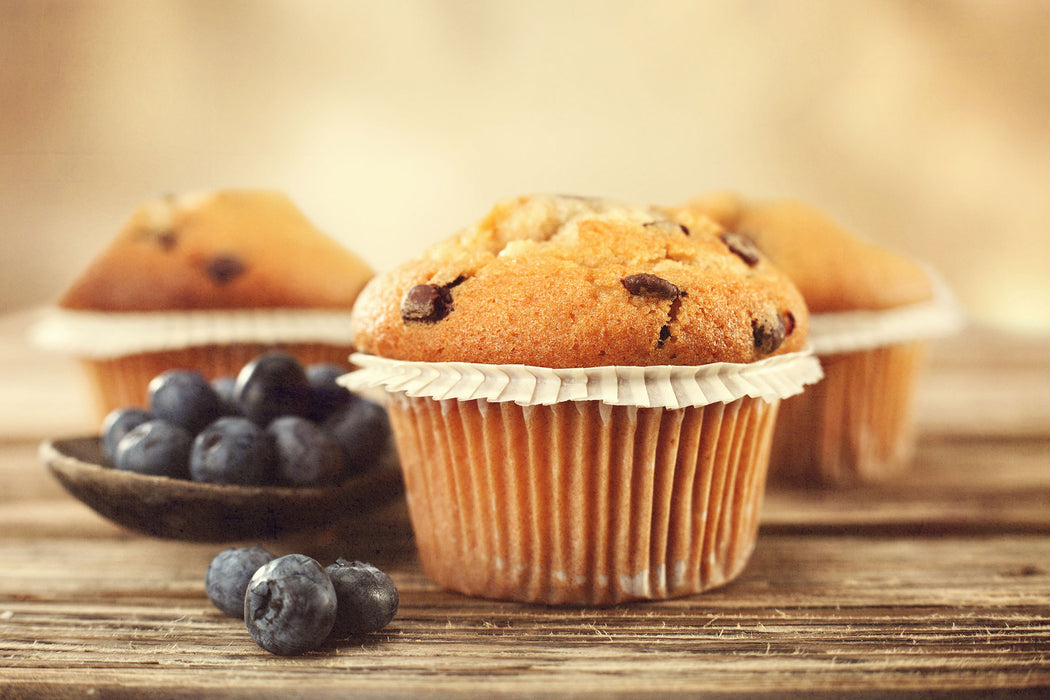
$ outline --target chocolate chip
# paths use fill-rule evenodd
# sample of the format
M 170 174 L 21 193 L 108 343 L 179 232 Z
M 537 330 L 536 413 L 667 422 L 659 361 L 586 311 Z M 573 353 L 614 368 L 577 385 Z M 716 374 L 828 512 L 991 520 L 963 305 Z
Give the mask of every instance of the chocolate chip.
M 165 252 L 169 252 L 174 249 L 178 242 L 178 234 L 173 228 L 169 227 L 157 228 L 147 227 L 139 231 L 136 235 L 138 238 L 149 244 L 155 245 Z
M 755 348 L 760 354 L 769 355 L 776 351 L 784 341 L 787 334 L 783 318 L 778 314 L 762 319 L 754 319 L 752 323 L 753 337 Z
M 154 238 L 159 247 L 165 251 L 169 251 L 173 249 L 177 242 L 177 233 L 172 229 L 165 229 L 155 234 Z
M 247 268 L 246 264 L 236 255 L 231 254 L 227 255 L 219 255 L 208 260 L 205 266 L 205 273 L 214 281 L 219 285 L 225 285 L 244 272 Z
M 729 231 L 724 231 L 720 236 L 721 239 L 731 252 L 735 254 L 743 260 L 747 265 L 752 267 L 758 264 L 761 258 L 761 254 L 759 249 L 751 239 L 746 235 Z
M 405 321 L 437 322 L 449 314 L 452 309 L 452 298 L 451 293 L 447 288 L 429 284 L 420 284 L 409 289 L 402 298 L 401 307 L 401 316 Z
M 667 280 L 649 273 L 636 273 L 623 278 L 620 281 L 631 295 L 651 297 L 661 299 L 675 299 L 682 295 L 678 287 Z
M 642 227 L 650 227 L 654 226 L 667 227 L 673 227 L 677 229 L 687 236 L 690 235 L 690 231 L 684 224 L 678 223 L 668 220 L 659 220 L 644 223 Z
M 667 340 L 671 338 L 671 330 L 669 325 L 665 325 L 660 328 L 659 337 L 657 343 L 658 348 L 662 347 Z

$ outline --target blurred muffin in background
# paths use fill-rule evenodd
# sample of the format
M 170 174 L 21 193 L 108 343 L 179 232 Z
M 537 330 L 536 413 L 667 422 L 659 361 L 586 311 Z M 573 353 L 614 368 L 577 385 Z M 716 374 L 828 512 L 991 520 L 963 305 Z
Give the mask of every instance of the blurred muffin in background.
M 210 379 L 233 374 L 266 349 L 283 349 L 307 364 L 325 362 L 347 365 L 352 348 L 349 319 L 352 304 L 374 272 L 362 259 L 317 229 L 286 195 L 278 192 L 244 189 L 167 196 L 141 204 L 117 236 L 80 275 L 32 331 L 37 346 L 78 356 L 90 378 L 100 416 L 117 407 L 144 404 L 149 380 L 166 369 L 195 368 Z
M 790 200 L 753 201 L 731 192 L 717 192 L 693 198 L 685 207 L 704 213 L 751 243 L 796 283 L 810 310 L 810 342 L 821 361 L 826 376 L 822 382 L 783 402 L 775 433 L 770 470 L 771 480 L 807 484 L 839 485 L 885 481 L 903 473 L 911 462 L 915 445 L 913 413 L 914 393 L 921 375 L 924 353 L 931 339 L 957 331 L 962 324 L 962 313 L 937 275 L 922 264 L 853 235 L 814 207 Z

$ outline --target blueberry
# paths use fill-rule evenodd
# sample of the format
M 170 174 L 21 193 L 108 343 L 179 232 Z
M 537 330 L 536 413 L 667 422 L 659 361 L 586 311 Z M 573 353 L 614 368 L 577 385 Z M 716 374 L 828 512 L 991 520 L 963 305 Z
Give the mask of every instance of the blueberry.
M 148 387 L 150 410 L 155 416 L 180 425 L 195 434 L 222 414 L 221 400 L 211 385 L 200 372 L 188 370 L 169 370 L 154 377 Z
M 353 401 L 342 408 L 335 411 L 322 425 L 323 430 L 333 437 L 344 451 L 344 474 L 349 475 L 361 472 L 374 465 L 380 458 L 389 440 L 390 432 L 389 420 L 385 410 L 376 403 L 357 396 Z
M 188 467 L 193 437 L 186 429 L 171 422 L 156 418 L 145 422 L 132 429 L 119 440 L 115 452 L 114 465 L 116 469 L 149 475 L 184 479 L 188 477 Z
M 311 388 L 302 365 L 293 356 L 277 351 L 271 351 L 256 358 L 243 367 L 237 377 L 234 392 L 235 399 L 243 414 L 259 426 L 265 427 L 274 419 L 282 415 L 307 415 L 310 407 Z
M 232 376 L 221 376 L 212 380 L 211 384 L 217 395 L 219 396 L 221 409 L 223 415 L 242 415 L 234 397 L 234 393 L 236 378 Z
M 135 427 L 152 419 L 153 415 L 144 409 L 133 407 L 116 408 L 105 416 L 101 427 L 102 441 L 102 448 L 105 459 L 112 465 L 115 461 L 116 448 L 121 438 Z
M 306 376 L 311 386 L 312 394 L 309 418 L 317 422 L 321 422 L 337 409 L 341 408 L 354 399 L 354 395 L 346 388 L 338 383 L 337 379 L 346 374 L 348 370 L 338 365 L 332 364 L 314 364 L 306 367 Z
M 273 560 L 258 569 L 249 581 L 244 600 L 244 620 L 250 636 L 263 649 L 279 655 L 295 655 L 317 648 L 326 640 L 334 625 L 337 609 L 337 598 L 333 584 L 328 575 L 316 560 L 301 554 L 290 554 Z
M 341 558 L 325 568 L 335 589 L 338 602 L 336 620 L 330 636 L 335 639 L 343 639 L 353 635 L 366 634 L 382 629 L 396 616 L 399 603 L 398 591 L 389 576 L 370 564 L 357 561 L 349 562 Z
M 311 420 L 297 416 L 282 416 L 271 422 L 266 431 L 275 446 L 277 482 L 293 486 L 310 486 L 333 485 L 339 483 L 343 470 L 343 453 L 338 443 Z
M 243 619 L 245 594 L 249 581 L 258 568 L 274 559 L 274 555 L 260 545 L 246 547 L 232 547 L 224 550 L 214 557 L 206 571 L 205 580 L 205 589 L 209 598 L 217 608 L 228 615 Z
M 272 442 L 266 432 L 244 417 L 227 416 L 218 419 L 201 431 L 194 440 L 189 462 L 191 479 L 199 482 L 254 485 L 270 484 L 273 480 L 274 454 Z

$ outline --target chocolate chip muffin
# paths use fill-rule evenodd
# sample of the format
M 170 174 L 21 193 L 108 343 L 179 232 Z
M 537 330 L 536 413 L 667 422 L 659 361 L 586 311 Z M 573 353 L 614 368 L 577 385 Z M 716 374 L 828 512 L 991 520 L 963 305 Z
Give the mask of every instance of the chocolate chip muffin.
M 258 190 L 222 190 L 164 197 L 141 204 L 115 238 L 72 283 L 34 333 L 43 346 L 80 356 L 96 391 L 100 416 L 116 407 L 143 404 L 149 379 L 170 368 L 196 368 L 210 378 L 233 373 L 265 349 L 278 347 L 296 355 L 302 362 L 333 362 L 345 365 L 352 349 L 349 328 L 350 310 L 360 291 L 374 273 L 362 259 L 316 228 L 284 193 Z
M 914 451 L 913 396 L 921 374 L 924 352 L 931 339 L 951 333 L 962 324 L 961 314 L 944 285 L 927 266 L 855 235 L 812 206 L 791 200 L 757 201 L 729 192 L 716 192 L 692 199 L 685 208 L 710 216 L 739 237 L 747 240 L 790 276 L 801 291 L 812 314 L 810 340 L 823 365 L 826 379 L 805 393 L 784 402 L 778 422 L 771 468 L 772 480 L 814 485 L 838 485 L 889 480 L 906 472 Z
M 567 196 L 525 196 L 500 202 L 479 222 L 368 283 L 354 308 L 355 371 L 344 379 L 352 389 L 384 390 L 406 482 L 409 507 L 424 570 L 438 584 L 466 594 L 532 602 L 599 605 L 686 595 L 721 585 L 740 574 L 754 546 L 778 401 L 820 378 L 819 364 L 804 351 L 809 315 L 799 292 L 762 254 L 706 217 L 695 213 Z
M 355 345 L 363 352 L 402 360 L 510 363 L 556 368 L 613 365 L 698 365 L 716 362 L 745 363 L 802 349 L 809 323 L 805 304 L 793 284 L 744 238 L 727 232 L 710 219 L 685 210 L 674 212 L 653 207 L 632 207 L 597 199 L 565 197 L 521 197 L 499 203 L 483 220 L 370 284 L 357 302 L 354 324 Z

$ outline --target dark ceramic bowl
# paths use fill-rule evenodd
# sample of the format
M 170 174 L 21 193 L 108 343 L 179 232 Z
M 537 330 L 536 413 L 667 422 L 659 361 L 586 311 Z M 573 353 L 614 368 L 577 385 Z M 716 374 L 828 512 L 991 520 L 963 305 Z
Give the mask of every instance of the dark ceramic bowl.
M 40 458 L 68 492 L 106 518 L 131 530 L 160 538 L 205 542 L 227 542 L 249 539 L 269 539 L 300 531 L 330 527 L 378 508 L 403 495 L 403 483 L 393 450 L 371 470 L 350 477 L 337 486 L 302 488 L 208 484 L 115 470 L 105 464 L 98 436 L 48 440 L 40 446 Z

